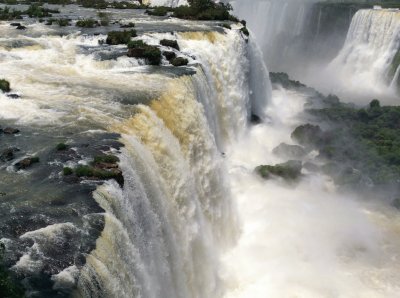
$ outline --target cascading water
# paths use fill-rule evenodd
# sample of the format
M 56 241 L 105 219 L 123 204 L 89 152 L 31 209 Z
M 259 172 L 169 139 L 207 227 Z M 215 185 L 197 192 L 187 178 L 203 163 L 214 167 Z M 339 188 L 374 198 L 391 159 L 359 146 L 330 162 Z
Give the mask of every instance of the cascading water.
M 400 50 L 400 13 L 398 10 L 382 9 L 367 9 L 358 11 L 353 18 L 344 47 L 338 55 L 327 67 L 327 72 L 333 74 L 336 79 L 338 87 L 342 89 L 355 90 L 362 88 L 364 92 L 379 96 L 383 96 L 388 92 L 396 93 L 398 86 L 397 84 L 399 63 L 397 57 Z M 364 82 L 368 82 L 367 87 Z
M 80 277 L 78 297 L 221 297 L 224 288 L 219 276 L 219 254 L 232 245 L 238 235 L 235 208 L 230 196 L 229 185 L 226 179 L 225 167 L 220 150 L 234 142 L 244 133 L 251 106 L 258 107 L 260 103 L 251 104 L 249 86 L 257 86 L 248 76 L 247 61 L 257 59 L 254 50 L 247 52 L 246 44 L 239 33 L 232 31 L 224 34 L 195 32 L 178 34 L 178 39 L 182 52 L 194 54 L 200 63 L 197 73 L 191 77 L 175 78 L 159 98 L 151 102 L 149 106 L 139 106 L 136 114 L 130 119 L 114 126 L 111 131 L 121 132 L 125 146 L 120 160 L 126 182 L 122 191 L 116 183 L 109 183 L 97 190 L 95 197 L 106 213 L 105 228 Z M 254 94 L 268 95 L 268 84 L 261 82 Z M 166 35 L 152 35 L 161 38 Z

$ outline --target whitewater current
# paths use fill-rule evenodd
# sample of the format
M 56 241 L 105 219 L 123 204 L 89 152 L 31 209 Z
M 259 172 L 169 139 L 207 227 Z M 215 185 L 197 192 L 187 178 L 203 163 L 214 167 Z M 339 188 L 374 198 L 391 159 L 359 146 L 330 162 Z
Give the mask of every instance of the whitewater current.
M 79 205 L 67 206 L 72 212 L 58 222 L 46 221 L 43 227 L 22 232 L 14 237 L 0 238 L 8 253 L 21 243 L 23 249 L 12 262 L 10 268 L 20 276 L 36 276 L 45 270 L 50 276 L 52 290 L 78 297 L 197 297 L 250 297 L 396 297 L 399 291 L 400 225 L 398 211 L 379 203 L 338 190 L 328 176 L 305 172 L 299 184 L 289 185 L 280 180 L 262 180 L 253 170 L 261 164 L 272 164 L 287 161 L 271 152 L 282 142 L 293 143 L 289 134 L 299 124 L 306 99 L 303 94 L 271 86 L 267 69 L 262 60 L 262 53 L 253 39 L 247 39 L 235 25 L 232 30 L 204 26 L 203 31 L 192 30 L 182 21 L 175 21 L 185 28 L 184 32 L 145 33 L 139 38 L 157 46 L 162 38 L 177 40 L 180 50 L 175 53 L 190 60 L 187 67 L 176 70 L 164 58 L 159 68 L 146 66 L 143 60 L 125 57 L 123 46 L 108 46 L 100 42 L 106 35 L 71 33 L 61 36 L 41 24 L 31 24 L 24 34 L 16 34 L 8 24 L 0 25 L 3 35 L 0 41 L 0 75 L 8 79 L 20 99 L 0 94 L 0 120 L 21 127 L 23 143 L 25 131 L 34 130 L 31 153 L 41 153 L 40 145 L 53 146 L 55 140 L 78 135 L 85 139 L 85 148 L 92 139 L 106 133 L 116 136 L 123 146 L 113 151 L 118 157 L 124 180 L 123 187 L 112 179 L 94 188 L 93 197 L 102 210 L 90 215 L 102 216 L 104 222 L 93 249 L 84 253 L 85 262 L 70 261 L 60 270 L 48 270 L 49 254 L 58 246 L 79 250 L 79 246 L 68 245 L 75 235 L 90 235 L 86 221 L 81 226 L 73 217 L 81 217 L 86 206 Z M 44 200 L 46 194 L 63 185 L 41 190 L 42 180 L 31 193 L 29 203 L 2 206 L 11 213 Z M 21 185 L 35 174 L 35 169 L 17 172 L 9 164 L 5 176 L 16 174 Z M 46 173 L 46 179 L 63 176 L 60 172 Z M 302 162 L 313 160 L 317 153 L 312 151 Z M 263 123 L 250 124 L 256 115 Z M 30 287 L 29 295 L 40 293 Z M 70 192 L 68 199 L 72 200 L 76 193 Z M 73 167 L 78 164 L 57 162 Z M 79 162 L 86 165 L 89 161 L 84 159 Z M 81 186 L 93 181 L 81 181 Z

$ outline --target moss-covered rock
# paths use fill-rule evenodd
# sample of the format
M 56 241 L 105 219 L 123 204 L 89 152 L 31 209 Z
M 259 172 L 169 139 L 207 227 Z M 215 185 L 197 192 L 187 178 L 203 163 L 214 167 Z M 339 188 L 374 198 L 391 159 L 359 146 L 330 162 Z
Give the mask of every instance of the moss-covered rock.
M 146 10 L 146 12 L 148 15 L 155 16 L 165 16 L 169 13 L 168 12 L 172 10 L 171 8 L 163 6 L 157 6 L 159 7 L 154 7 L 156 8 Z
M 301 125 L 296 128 L 291 134 L 291 138 L 296 141 L 300 144 L 304 146 L 310 147 L 311 146 L 316 146 L 321 143 L 323 135 L 323 133 L 321 129 L 318 125 L 306 124 L 305 125 Z
M 0 79 L 0 90 L 3 92 L 9 92 L 11 91 L 10 84 L 7 80 L 3 79 Z
M 160 42 L 161 45 L 164 46 L 174 48 L 179 51 L 180 49 L 178 44 L 176 40 L 162 39 Z
M 58 151 L 62 151 L 67 149 L 69 147 L 64 143 L 60 143 L 56 145 L 56 150 Z
M 188 60 L 188 59 L 181 57 L 177 57 L 173 59 L 169 62 L 174 66 L 179 67 L 179 66 L 183 66 L 187 65 L 189 61 Z
M 128 42 L 128 57 L 140 58 L 144 58 L 151 65 L 159 65 L 161 62 L 161 52 L 159 48 L 158 47 L 145 44 L 142 40 L 137 40 L 133 41 Z
M 280 177 L 286 180 L 294 180 L 300 177 L 301 173 L 302 165 L 301 161 L 294 160 L 290 160 L 290 161 L 272 166 L 273 165 L 264 165 L 258 166 L 255 170 L 259 175 L 265 179 L 269 179 L 274 177 L 275 176 Z
M 29 158 L 25 158 L 15 164 L 16 169 L 19 170 L 28 168 L 32 166 L 33 164 L 38 163 L 39 163 L 40 160 L 39 157 L 27 157 Z
M 176 54 L 174 52 L 170 51 L 165 51 L 162 53 L 165 58 L 169 61 L 175 58 L 176 58 Z
M 87 18 L 87 19 L 78 20 L 76 23 L 77 28 L 78 27 L 85 28 L 93 28 L 99 26 L 99 22 L 96 20 L 91 18 Z
M 132 37 L 136 37 L 137 35 L 136 31 L 135 30 L 131 30 L 127 31 L 123 30 L 125 31 L 113 31 L 109 32 L 106 39 L 106 43 L 110 45 L 127 44 L 129 43 Z

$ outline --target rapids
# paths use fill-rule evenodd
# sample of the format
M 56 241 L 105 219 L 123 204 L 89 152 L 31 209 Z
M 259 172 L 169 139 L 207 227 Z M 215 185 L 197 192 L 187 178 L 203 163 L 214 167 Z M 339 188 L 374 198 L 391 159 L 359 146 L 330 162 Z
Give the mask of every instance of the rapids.
M 190 62 L 186 67 L 172 67 L 164 57 L 160 66 L 147 66 L 142 59 L 127 58 L 124 45 L 111 46 L 104 44 L 105 28 L 78 29 L 71 27 L 62 28 L 24 19 L 28 30 L 18 32 L 6 22 L 0 24 L 0 76 L 11 82 L 12 94 L 0 93 L 0 125 L 18 127 L 19 133 L 11 136 L 0 134 L 1 147 L 19 147 L 15 160 L 0 163 L 0 239 L 5 264 L 25 286 L 27 297 L 119 297 L 167 298 L 340 297 L 397 297 L 400 289 L 400 219 L 398 211 L 382 202 L 337 188 L 329 176 L 304 170 L 298 183 L 288 184 L 278 179 L 262 180 L 253 169 L 262 164 L 276 164 L 287 160 L 272 154 L 273 149 L 283 142 L 293 144 L 290 135 L 294 128 L 304 121 L 304 107 L 309 94 L 272 85 L 263 58 L 273 57 L 279 51 L 265 51 L 269 44 L 288 34 L 290 40 L 301 39 L 307 27 L 306 23 L 312 4 L 307 2 L 294 3 L 286 1 L 258 1 L 249 22 L 257 38 L 267 37 L 259 46 L 253 37 L 247 38 L 236 24 L 227 30 L 217 22 L 189 21 L 146 16 L 141 10 L 110 10 L 111 29 L 120 28 L 112 21 L 135 22 L 140 39 L 157 46 L 163 38 L 177 40 L 180 50 L 160 46 L 162 51 L 172 51 Z M 63 168 L 90 165 L 96 155 L 105 153 L 117 156 L 124 183 L 65 177 Z M 357 48 L 350 41 L 366 36 L 361 19 L 376 28 L 375 12 L 363 11 L 356 14 L 349 35 L 338 58 Z M 62 16 L 77 19 L 96 16 L 96 10 L 67 5 L 59 8 Z M 388 52 L 397 33 L 394 18 L 388 26 L 392 35 L 383 37 L 382 48 L 376 47 L 376 56 Z M 28 169 L 17 170 L 14 163 L 28 156 L 39 156 L 40 162 Z M 262 13 L 260 6 L 268 10 L 272 28 L 259 26 Z M 317 152 L 311 152 L 301 160 L 318 163 Z M 151 1 L 151 4 L 179 5 L 185 1 Z M 60 153 L 55 148 L 62 141 L 69 149 Z M 236 9 L 248 9 L 239 0 L 235 5 Z M 280 54 L 288 54 L 286 47 Z

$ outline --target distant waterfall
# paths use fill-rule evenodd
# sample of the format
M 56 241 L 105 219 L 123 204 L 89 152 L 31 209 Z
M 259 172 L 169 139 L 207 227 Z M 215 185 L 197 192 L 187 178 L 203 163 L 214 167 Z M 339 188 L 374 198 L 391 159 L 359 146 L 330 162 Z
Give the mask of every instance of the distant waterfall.
M 221 297 L 223 289 L 219 275 L 219 256 L 222 251 L 233 244 L 238 235 L 238 228 L 235 207 L 231 199 L 222 150 L 224 146 L 232 141 L 245 130 L 250 110 L 256 106 L 260 107 L 260 103 L 252 104 L 250 87 L 256 85 L 249 76 L 248 60 L 256 58 L 239 32 L 232 30 L 224 34 L 199 32 L 178 34 L 177 38 L 182 51 L 190 53 L 200 61 L 196 74 L 172 79 L 163 93 L 148 105 L 138 105 L 136 115 L 113 126 L 112 131 L 121 133 L 125 146 L 120 156 L 125 182 L 123 190 L 114 182 L 109 182 L 97 189 L 95 198 L 106 212 L 104 232 L 97 242 L 96 249 L 88 256 L 86 265 L 82 270 L 76 297 L 144 297 L 148 298 L 171 297 Z M 261 81 L 256 94 L 269 94 L 269 85 Z
M 398 61 L 400 56 L 400 12 L 396 10 L 380 9 L 365 9 L 357 12 L 353 18 L 347 37 L 345 44 L 341 51 L 328 67 L 328 69 L 338 73 L 338 76 L 351 81 L 350 84 L 368 84 L 377 89 L 389 88 L 391 85 L 394 89 L 395 82 L 398 78 L 400 62 Z

